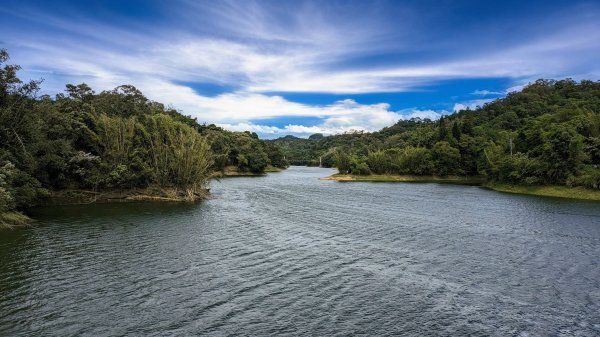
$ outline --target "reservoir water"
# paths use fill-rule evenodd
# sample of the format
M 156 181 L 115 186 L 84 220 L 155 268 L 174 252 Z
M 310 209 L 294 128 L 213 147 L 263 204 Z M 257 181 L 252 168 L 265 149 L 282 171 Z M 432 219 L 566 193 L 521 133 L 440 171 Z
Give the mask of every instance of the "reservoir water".
M 317 180 L 334 172 L 328 169 L 295 167 L 263 177 L 233 178 L 211 183 L 212 199 L 197 204 L 133 203 L 68 206 L 36 209 L 31 215 L 38 220 L 33 228 L 0 232 L 0 336 L 183 336 L 356 335 L 461 336 L 600 336 L 600 203 L 504 194 L 477 187 L 435 184 L 387 183 L 345 183 Z

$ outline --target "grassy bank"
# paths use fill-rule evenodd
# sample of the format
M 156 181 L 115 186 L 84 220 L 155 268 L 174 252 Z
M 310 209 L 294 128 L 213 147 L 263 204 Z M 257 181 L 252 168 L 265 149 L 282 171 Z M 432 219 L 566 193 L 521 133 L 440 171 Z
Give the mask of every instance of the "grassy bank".
M 553 186 L 530 186 L 514 185 L 491 183 L 486 182 L 484 177 L 479 177 L 447 176 L 446 177 L 434 176 L 396 175 L 367 175 L 363 176 L 357 175 L 335 174 L 329 177 L 319 178 L 322 180 L 331 180 L 343 182 L 412 182 L 435 183 L 441 183 L 471 185 L 480 185 L 493 190 L 500 192 L 540 196 L 554 197 L 575 199 L 600 201 L 600 191 L 588 189 L 581 187 Z
M 210 178 L 214 178 L 235 177 L 260 176 L 264 176 L 266 174 L 264 173 L 257 173 L 242 171 L 239 170 L 237 166 L 226 166 L 222 171 L 218 171 L 213 173 Z
M 442 176 L 427 176 L 405 175 L 357 175 L 335 174 L 329 177 L 319 178 L 322 180 L 331 180 L 345 182 L 351 181 L 366 182 L 424 182 L 447 183 L 460 184 L 475 185 L 479 185 L 483 184 L 485 180 L 479 177 L 448 176 L 440 177 Z
M 175 188 L 152 187 L 141 189 L 134 189 L 107 191 L 102 192 L 87 190 L 71 190 L 51 191 L 49 198 L 41 205 L 43 206 L 85 204 L 100 203 L 123 202 L 148 201 L 149 202 L 193 202 L 208 198 L 210 194 L 208 189 L 199 189 L 194 191 Z M 25 226 L 34 221 L 27 216 L 18 212 L 10 211 L 0 213 L 0 230 L 5 229 L 12 229 Z
M 251 177 L 264 176 L 268 173 L 274 173 L 283 171 L 283 169 L 279 168 L 269 165 L 263 170 L 265 171 L 261 173 L 257 173 L 245 171 L 241 171 L 235 166 L 229 166 L 225 167 L 223 171 L 218 172 L 214 172 L 211 176 L 211 178 L 215 178 L 238 177 Z
M 525 186 L 501 184 L 484 184 L 485 187 L 501 192 L 532 195 L 564 198 L 600 201 L 600 191 L 588 189 L 580 187 L 554 186 Z
M 269 173 L 273 173 L 282 172 L 284 169 L 272 166 L 273 165 L 268 165 L 264 170 L 264 172 Z
M 22 227 L 28 225 L 32 220 L 27 216 L 17 212 L 5 212 L 0 214 L 0 230 L 5 229 L 13 229 L 17 227 Z
M 101 192 L 86 190 L 64 190 L 52 192 L 46 205 L 83 204 L 95 203 L 118 202 L 147 201 L 176 202 L 192 202 L 205 199 L 209 196 L 209 190 L 205 189 L 193 191 L 174 188 L 150 187 L 149 188 L 108 191 Z

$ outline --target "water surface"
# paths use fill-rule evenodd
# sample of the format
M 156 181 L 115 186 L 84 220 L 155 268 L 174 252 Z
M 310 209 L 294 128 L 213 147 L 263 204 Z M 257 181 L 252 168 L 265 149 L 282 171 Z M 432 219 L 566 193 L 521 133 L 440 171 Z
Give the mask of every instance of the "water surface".
M 327 169 L 293 167 L 286 171 L 262 177 L 234 178 L 212 183 L 213 199 L 199 204 L 166 204 L 148 203 L 71 206 L 37 209 L 33 215 L 39 220 L 34 228 L 0 233 L 0 336 L 235 335 L 349 335 L 600 336 L 600 203 L 503 194 L 476 187 L 435 184 L 387 183 L 341 183 L 316 179 L 333 173 Z

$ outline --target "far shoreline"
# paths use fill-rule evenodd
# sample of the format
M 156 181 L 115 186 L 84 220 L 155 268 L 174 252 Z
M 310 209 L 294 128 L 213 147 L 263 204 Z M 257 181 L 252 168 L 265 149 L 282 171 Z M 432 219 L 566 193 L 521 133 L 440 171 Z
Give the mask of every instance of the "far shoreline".
M 283 168 L 275 167 L 270 165 L 264 168 L 263 172 L 257 172 L 259 173 L 248 171 L 240 171 L 237 167 L 233 166 L 229 166 L 225 167 L 222 171 L 217 171 L 211 174 L 210 178 L 215 179 L 235 177 L 263 177 L 270 173 L 276 173 L 284 171 L 287 168 Z
M 600 191 L 593 190 L 580 187 L 573 187 L 554 185 L 536 185 L 532 186 L 518 185 L 502 184 L 487 182 L 484 177 L 461 176 L 426 176 L 404 175 L 367 175 L 335 174 L 330 176 L 319 178 L 321 180 L 330 180 L 340 182 L 386 182 L 409 183 L 435 183 L 464 185 L 479 186 L 499 192 L 506 193 L 560 198 L 567 199 L 579 200 L 600 201 Z
M 436 183 L 462 184 L 465 185 L 475 185 L 479 186 L 485 183 L 485 179 L 481 177 L 459 176 L 436 176 L 430 175 L 426 176 L 408 175 L 362 175 L 340 174 L 335 174 L 327 177 L 319 178 L 321 180 L 332 180 L 342 182 L 407 182 Z

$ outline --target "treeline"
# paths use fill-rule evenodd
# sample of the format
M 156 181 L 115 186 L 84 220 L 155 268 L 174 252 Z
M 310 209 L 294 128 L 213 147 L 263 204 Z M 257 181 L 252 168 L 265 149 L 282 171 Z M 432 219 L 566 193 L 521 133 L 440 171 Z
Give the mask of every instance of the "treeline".
M 8 52 L 0 49 L 0 214 L 38 204 L 48 197 L 51 191 L 70 189 L 87 189 L 97 191 L 143 188 L 151 186 L 176 188 L 192 197 L 204 189 L 211 174 L 230 165 L 236 166 L 239 171 L 263 172 L 268 165 L 283 167 L 287 165 L 280 149 L 275 145 L 260 141 L 255 134 L 229 132 L 213 125 L 201 125 L 195 120 L 163 105 L 149 100 L 135 87 L 128 85 L 119 86 L 113 90 L 96 93 L 86 84 L 66 85 L 66 94 L 38 96 L 41 81 L 22 82 L 17 76 L 18 66 L 7 64 Z
M 515 184 L 534 185 L 558 185 L 583 186 L 596 189 L 600 188 L 600 82 L 586 81 L 578 82 L 569 79 L 560 81 L 539 80 L 527 86 L 520 92 L 509 93 L 506 98 L 500 99 L 473 110 L 464 110 L 436 121 L 415 119 L 403 121 L 374 133 L 350 133 L 325 137 L 320 135 L 305 140 L 289 136 L 273 141 L 280 146 L 291 162 L 303 162 L 310 165 L 337 166 L 340 172 L 363 175 L 374 173 L 379 174 L 394 174 L 483 176 L 491 181 Z
M 221 128 L 214 125 L 198 125 L 199 132 L 206 137 L 210 144 L 213 155 L 213 169 L 216 171 L 222 171 L 229 167 L 234 166 L 239 172 L 263 173 L 268 165 L 278 168 L 285 168 L 289 165 L 280 147 L 273 143 L 266 142 L 259 139 L 257 134 L 253 132 L 233 132 L 225 131 Z

